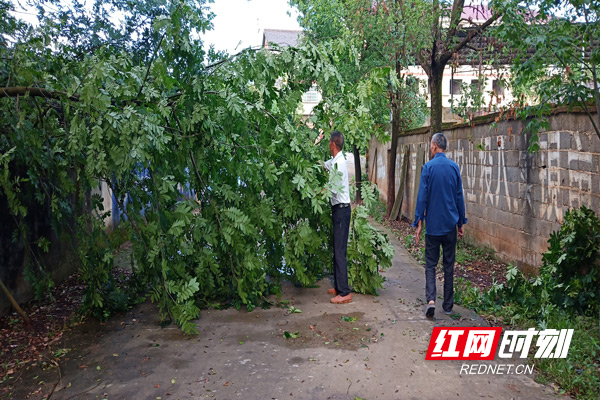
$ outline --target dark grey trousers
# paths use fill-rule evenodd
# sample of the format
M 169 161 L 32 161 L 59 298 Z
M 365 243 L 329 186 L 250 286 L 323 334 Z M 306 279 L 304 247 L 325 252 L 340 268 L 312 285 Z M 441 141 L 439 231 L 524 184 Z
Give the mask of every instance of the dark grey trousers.
M 436 300 L 436 268 L 439 260 L 440 250 L 440 246 L 442 246 L 443 254 L 444 286 L 444 293 L 443 310 L 447 312 L 451 312 L 454 304 L 454 296 L 453 281 L 457 236 L 457 231 L 455 230 L 445 235 L 441 236 L 426 235 L 425 242 L 426 280 L 426 294 L 427 302 Z
M 351 207 L 332 207 L 333 233 L 334 250 L 333 263 L 334 287 L 340 296 L 345 296 L 351 293 L 348 281 L 347 260 L 347 249 L 351 212 Z

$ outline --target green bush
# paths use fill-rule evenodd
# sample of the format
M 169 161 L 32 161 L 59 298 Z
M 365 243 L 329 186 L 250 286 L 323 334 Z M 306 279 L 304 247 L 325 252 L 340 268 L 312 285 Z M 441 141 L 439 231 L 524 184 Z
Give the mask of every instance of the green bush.
M 543 276 L 547 275 L 555 279 L 557 283 L 553 292 L 554 303 L 563 307 L 573 309 L 580 313 L 587 313 L 595 316 L 600 309 L 600 294 L 598 289 L 600 285 L 600 222 L 593 210 L 583 207 L 567 211 L 565 218 L 560 230 L 550 235 L 548 251 L 543 255 L 543 266 L 540 271 Z
M 563 390 L 582 399 L 597 398 L 597 389 L 600 382 L 600 343 L 598 332 L 600 307 L 598 301 L 599 274 L 598 269 L 599 237 L 599 222 L 593 211 L 585 207 L 568 211 L 560 230 L 551 234 L 549 250 L 543 255 L 543 265 L 538 276 L 528 277 L 512 264 L 508 266 L 505 284 L 494 283 L 488 290 L 481 292 L 469 282 L 458 278 L 456 288 L 455 301 L 480 313 L 496 317 L 497 322 L 526 329 L 536 324 L 539 329 L 575 329 L 568 356 L 564 359 L 536 359 L 535 365 L 539 370 L 541 380 L 551 380 L 559 384 Z
M 479 298 L 468 296 L 470 306 L 482 311 L 507 312 L 506 307 L 515 306 L 515 312 L 509 312 L 511 320 L 518 321 L 521 316 L 537 320 L 539 324 L 545 325 L 548 317 L 554 309 L 560 308 L 571 314 L 585 314 L 596 317 L 600 310 L 598 288 L 600 284 L 599 260 L 600 242 L 600 225 L 597 217 L 592 210 L 582 206 L 581 208 L 568 211 L 565 216 L 565 220 L 560 230 L 551 234 L 549 250 L 543 255 L 543 264 L 537 277 L 527 277 L 513 265 L 509 265 L 507 272 L 507 280 L 505 284 L 495 284 Z M 467 292 L 458 294 L 459 298 L 466 296 L 469 289 L 465 288 Z

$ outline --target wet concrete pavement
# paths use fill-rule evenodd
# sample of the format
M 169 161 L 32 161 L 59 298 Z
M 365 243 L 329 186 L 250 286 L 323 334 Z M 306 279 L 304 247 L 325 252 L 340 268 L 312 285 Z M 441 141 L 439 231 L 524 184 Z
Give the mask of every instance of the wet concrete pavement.
M 328 281 L 320 282 L 320 288 L 296 288 L 291 285 L 284 286 L 282 299 L 303 312 L 294 314 L 281 307 L 251 311 L 223 310 L 204 310 L 197 322 L 200 335 L 187 337 L 175 326 L 160 328 L 156 306 L 146 303 L 103 324 L 89 322 L 73 330 L 60 346 L 68 350 L 58 367 L 49 363 L 45 370 L 35 366 L 24 372 L 12 398 L 41 399 L 51 393 L 50 399 L 353 399 L 536 399 L 557 397 L 551 388 L 537 384 L 531 375 L 460 375 L 461 361 L 426 361 L 425 356 L 433 326 L 487 326 L 486 322 L 469 310 L 456 306 L 455 310 L 462 318 L 455 320 L 443 314 L 439 306 L 433 321 L 424 317 L 424 269 L 412 259 L 399 242 L 390 236 L 396 251 L 393 266 L 384 273 L 387 280 L 378 297 L 354 294 L 352 304 L 334 305 L 329 302 Z M 285 338 L 284 331 L 291 334 L 297 338 Z

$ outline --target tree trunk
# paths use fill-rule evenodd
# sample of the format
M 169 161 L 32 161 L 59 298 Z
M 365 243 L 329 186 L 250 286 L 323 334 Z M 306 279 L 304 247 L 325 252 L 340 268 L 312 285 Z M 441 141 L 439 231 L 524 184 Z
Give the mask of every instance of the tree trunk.
M 354 144 L 353 147 L 354 162 L 355 170 L 356 193 L 355 201 L 358 203 L 362 200 L 361 194 L 362 182 L 361 166 L 360 157 L 360 153 L 357 147 Z
M 395 93 L 393 97 L 394 99 L 392 103 L 392 124 L 391 147 L 388 158 L 387 175 L 388 180 L 387 189 L 387 198 L 386 217 L 390 216 L 395 200 L 395 180 L 397 148 L 398 138 L 400 130 L 400 102 L 398 93 Z
M 592 120 L 593 125 L 596 133 L 600 140 L 600 92 L 598 84 L 598 79 L 596 67 L 595 63 L 591 63 L 593 82 L 594 82 L 593 87 L 593 91 L 596 108 L 596 123 Z
M 433 65 L 431 69 L 431 73 L 429 77 L 429 85 L 431 97 L 431 105 L 430 128 L 430 135 L 441 131 L 442 127 L 443 114 L 442 99 L 442 90 L 443 74 L 445 65 Z
M 588 115 L 591 121 L 595 131 L 600 140 L 600 90 L 598 84 L 598 77 L 596 65 L 596 62 L 590 60 L 590 65 L 592 74 L 593 88 L 593 95 L 595 103 L 596 109 L 596 121 L 595 123 L 590 113 L 588 111 Z M 590 54 L 596 53 L 596 49 L 597 39 L 595 41 L 593 35 L 590 39 L 589 47 L 590 49 Z M 586 24 L 590 25 L 589 17 L 589 13 L 587 9 L 584 9 L 585 20 Z

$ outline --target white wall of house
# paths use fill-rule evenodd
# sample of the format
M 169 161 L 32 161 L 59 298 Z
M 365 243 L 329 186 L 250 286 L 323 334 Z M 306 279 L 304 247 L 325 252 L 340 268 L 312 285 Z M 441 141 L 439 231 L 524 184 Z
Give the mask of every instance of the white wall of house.
M 506 79 L 508 73 L 508 69 L 497 69 L 491 70 L 483 68 L 480 74 L 479 68 L 469 65 L 462 65 L 455 68 L 453 73 L 451 66 L 447 66 L 444 72 L 442 87 L 442 106 L 446 108 L 451 108 L 451 99 L 457 102 L 461 95 L 459 89 L 460 83 L 467 84 L 477 84 L 479 81 L 482 85 L 482 90 L 485 94 L 484 98 L 486 106 L 491 104 L 497 107 L 509 104 L 513 99 L 512 93 L 506 88 L 502 88 L 501 81 L 502 78 Z M 429 95 L 429 89 L 427 85 L 428 78 L 424 70 L 419 66 L 410 66 L 408 74 L 423 82 L 422 88 L 424 94 Z M 492 99 L 491 93 L 495 90 L 499 95 L 499 99 L 495 97 Z M 454 78 L 455 85 L 450 84 Z M 431 103 L 429 97 L 428 100 L 428 107 Z
M 455 120 L 459 121 L 460 117 L 450 115 L 453 99 L 455 106 L 461 97 L 461 84 L 470 85 L 481 85 L 481 89 L 484 94 L 484 103 L 481 114 L 497 111 L 501 107 L 507 106 L 514 100 L 509 88 L 503 87 L 502 80 L 506 80 L 509 73 L 508 69 L 490 69 L 482 68 L 481 73 L 478 67 L 469 65 L 460 65 L 453 70 L 449 65 L 444 71 L 442 87 L 442 105 L 445 109 L 444 116 L 444 122 Z M 302 98 L 302 106 L 298 111 L 305 116 L 311 115 L 314 107 L 322 100 L 322 96 L 316 86 L 305 93 Z M 422 93 L 427 96 L 427 105 L 430 106 L 431 102 L 429 95 L 428 78 L 424 70 L 419 66 L 410 66 L 407 74 L 422 81 L 421 88 Z M 492 93 L 499 94 L 496 96 Z
M 96 215 L 107 212 L 107 211 L 111 211 L 111 215 L 104 218 L 104 222 L 107 229 L 111 230 L 116 228 L 115 219 L 113 213 L 117 210 L 113 202 L 112 191 L 106 181 L 99 181 L 97 188 L 92 189 L 91 194 L 99 194 L 103 199 L 102 206 L 103 204 L 103 210 L 95 210 Z
M 302 113 L 304 116 L 308 116 L 312 114 L 313 108 L 322 100 L 322 96 L 317 87 L 315 86 L 310 89 L 310 90 L 303 94 L 302 99 Z

